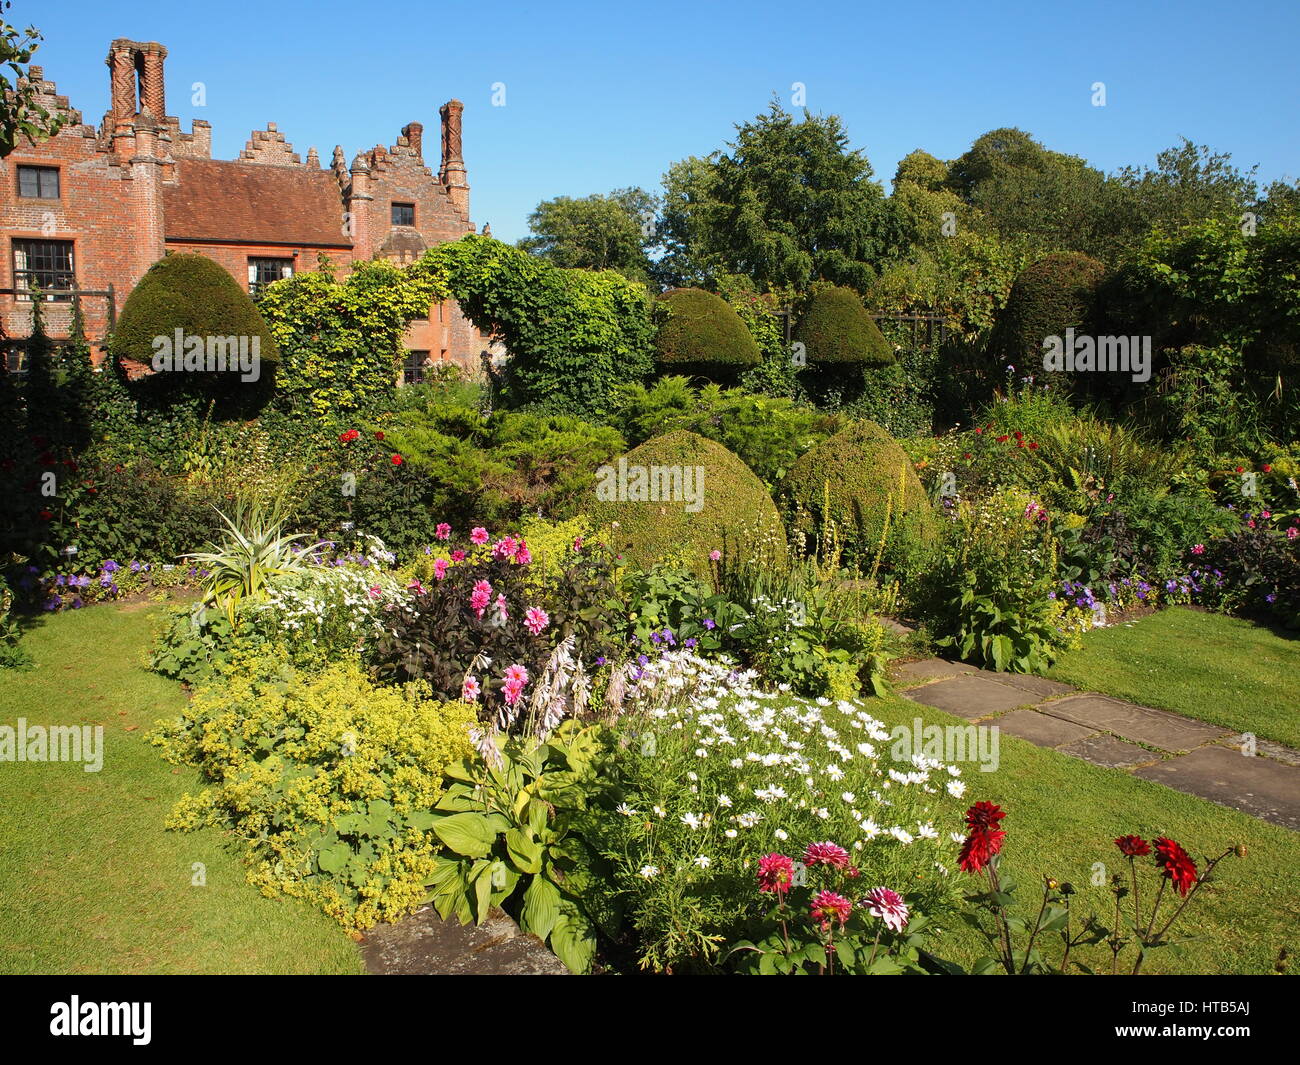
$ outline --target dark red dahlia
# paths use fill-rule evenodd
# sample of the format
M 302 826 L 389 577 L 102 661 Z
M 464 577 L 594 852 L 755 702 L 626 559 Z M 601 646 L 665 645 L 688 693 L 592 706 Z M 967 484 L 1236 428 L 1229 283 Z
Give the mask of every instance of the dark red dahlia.
M 985 801 L 980 801 L 971 806 L 967 811 L 965 816 L 967 825 L 972 829 L 996 829 L 998 824 L 1006 815 L 997 804 Z
M 1127 835 L 1115 839 L 1114 843 L 1126 857 L 1134 858 L 1151 854 L 1151 849 L 1148 843 L 1139 836 Z
M 972 830 L 963 844 L 959 856 L 959 868 L 968 873 L 978 873 L 987 865 L 992 857 L 1000 852 L 1003 840 L 1006 835 L 1005 831 L 977 828 Z
M 1155 841 L 1156 863 L 1173 884 L 1180 896 L 1185 897 L 1198 880 L 1198 873 L 1195 863 L 1183 848 L 1176 841 L 1163 837 L 1157 837 Z

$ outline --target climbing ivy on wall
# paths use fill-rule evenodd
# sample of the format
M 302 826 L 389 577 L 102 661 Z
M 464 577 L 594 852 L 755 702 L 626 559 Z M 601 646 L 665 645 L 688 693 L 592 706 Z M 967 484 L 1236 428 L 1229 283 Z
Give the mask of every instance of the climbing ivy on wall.
M 415 271 L 382 260 L 355 264 L 347 278 L 338 279 L 326 261 L 318 271 L 301 273 L 266 287 L 257 303 L 282 353 L 277 378 L 277 400 L 282 407 L 328 420 L 341 419 L 368 411 L 394 393 L 403 354 L 402 338 L 409 321 L 427 316 L 432 302 L 448 298 L 447 282 L 435 271 Z
M 436 284 L 446 284 L 468 318 L 481 330 L 500 336 L 512 356 L 504 374 L 507 399 L 510 404 L 598 419 L 611 409 L 618 384 L 642 379 L 651 372 L 654 329 L 646 287 L 612 271 L 600 272 L 559 268 L 492 238 L 471 235 L 431 250 L 409 271 Z

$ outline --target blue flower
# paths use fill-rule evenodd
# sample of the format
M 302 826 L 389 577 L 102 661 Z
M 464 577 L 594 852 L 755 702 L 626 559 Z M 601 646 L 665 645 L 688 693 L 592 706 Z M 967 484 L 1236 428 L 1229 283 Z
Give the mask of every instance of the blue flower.
M 711 630 L 716 627 L 714 620 L 710 618 L 706 618 L 703 623 L 706 629 Z
M 693 637 L 684 640 L 684 646 L 689 649 L 693 649 L 696 645 L 697 640 Z
M 114 560 L 108 559 L 103 563 L 102 568 L 103 572 L 110 574 L 116 572 L 120 567 Z

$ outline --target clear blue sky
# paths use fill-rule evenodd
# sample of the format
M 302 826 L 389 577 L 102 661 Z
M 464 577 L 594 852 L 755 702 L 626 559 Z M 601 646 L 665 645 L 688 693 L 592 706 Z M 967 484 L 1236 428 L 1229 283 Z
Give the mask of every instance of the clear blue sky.
M 657 3 L 376 0 L 338 0 L 165 4 L 157 0 L 18 0 L 5 17 L 19 26 L 35 22 L 47 38 L 37 59 L 88 121 L 97 123 L 108 105 L 107 46 L 117 36 L 166 44 L 168 108 L 187 127 L 196 116 L 212 122 L 214 157 L 233 158 L 254 128 L 273 120 L 302 155 L 314 144 L 325 162 L 339 143 L 349 157 L 377 143 L 392 144 L 406 121 L 423 121 L 436 168 L 438 106 L 453 96 L 465 101 L 464 138 L 474 220 L 508 241 L 526 234 L 526 216 L 539 200 L 637 185 L 654 189 L 671 161 L 722 147 L 738 123 L 762 111 L 775 90 L 789 107 L 792 82 L 804 82 L 811 111 L 837 113 L 887 186 L 899 158 L 917 146 L 951 159 L 989 128 L 1019 126 L 1053 149 L 1079 154 L 1107 172 L 1127 163 L 1147 163 L 1182 135 L 1230 154 L 1242 169 L 1258 162 L 1262 179 L 1300 176 L 1300 61 L 1300 2 L 1264 0 L 1241 7 L 1206 0 L 1055 3 L 757 2 L 661 0 Z M 1091 106 L 1092 83 L 1106 84 L 1107 107 Z M 193 82 L 206 84 L 207 106 L 191 106 Z M 505 83 L 506 107 L 491 106 L 493 83 Z

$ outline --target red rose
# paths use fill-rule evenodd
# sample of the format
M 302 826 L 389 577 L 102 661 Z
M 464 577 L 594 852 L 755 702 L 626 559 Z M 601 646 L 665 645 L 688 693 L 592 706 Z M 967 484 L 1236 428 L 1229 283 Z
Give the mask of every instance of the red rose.
M 391 463 L 395 466 L 399 466 L 403 464 L 403 460 L 402 456 L 398 454 L 394 454 L 391 458 Z
M 1262 471 L 1266 473 L 1272 472 L 1272 466 L 1269 464 L 1264 464 L 1262 467 Z
M 974 430 L 977 435 L 981 435 L 984 431 L 983 428 L 977 427 Z
M 375 431 L 374 436 L 377 441 L 381 441 L 385 439 L 385 434 L 381 431 Z
M 1235 467 L 1235 472 L 1239 473 L 1243 473 L 1244 472 L 1244 468 L 1240 466 Z
M 1006 442 L 1009 438 L 1006 434 L 996 437 L 996 442 Z
M 1037 450 L 1039 447 L 1038 443 L 1031 441 L 1028 446 L 1032 450 Z
M 1023 433 L 1019 431 L 1014 431 L 1012 435 L 1014 436 L 1017 441 L 1022 440 L 1023 438 Z

